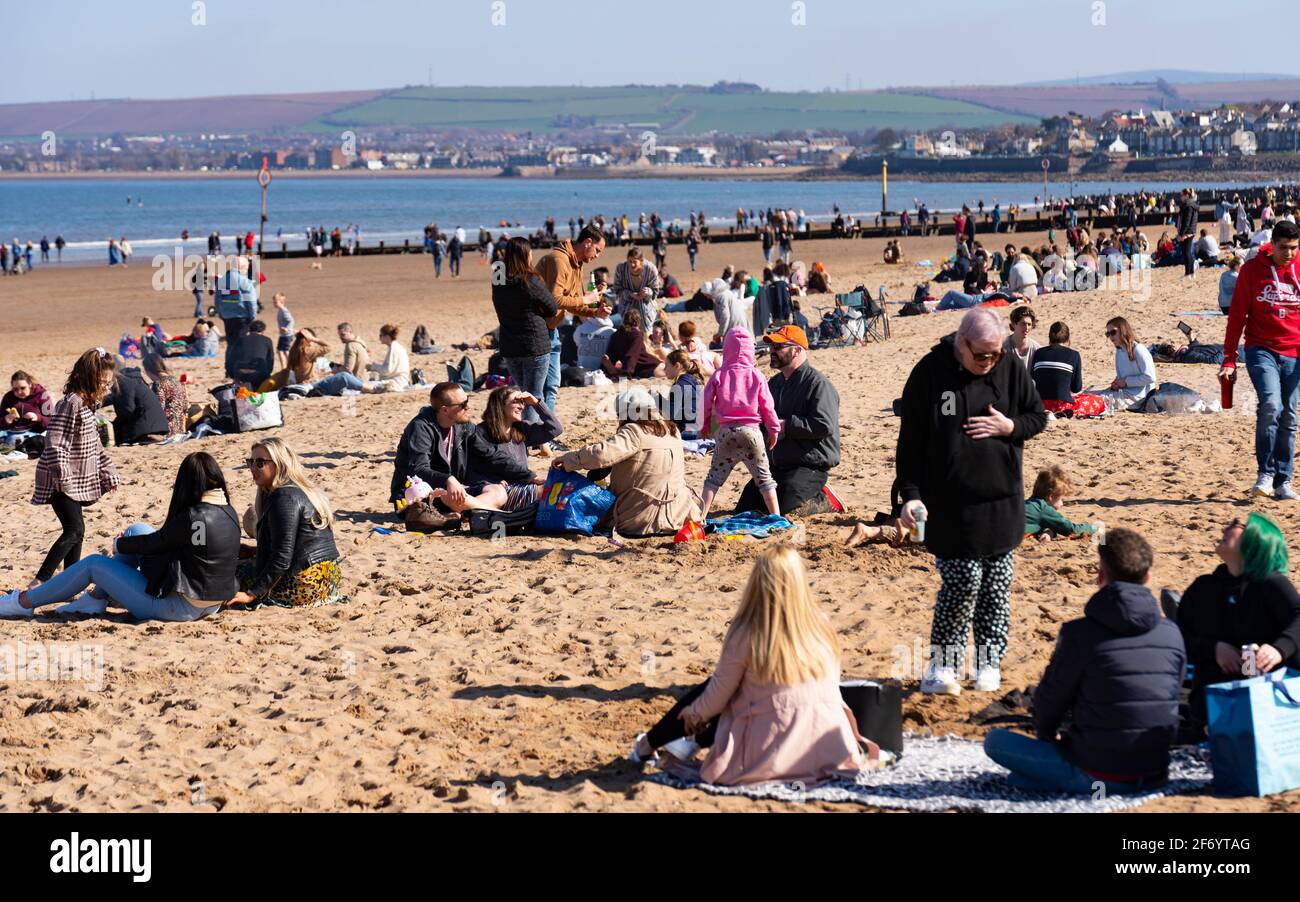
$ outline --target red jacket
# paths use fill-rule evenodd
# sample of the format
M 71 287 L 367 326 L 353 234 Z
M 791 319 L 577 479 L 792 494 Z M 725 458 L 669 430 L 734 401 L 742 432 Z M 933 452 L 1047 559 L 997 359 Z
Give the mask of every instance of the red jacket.
M 1275 268 L 1272 258 L 1272 246 L 1267 244 L 1261 247 L 1257 256 L 1243 265 L 1240 271 L 1230 310 L 1224 345 L 1224 367 L 1236 367 L 1239 344 L 1244 330 L 1245 347 L 1262 347 L 1286 357 L 1295 358 L 1300 356 L 1300 259 L 1285 268 Z

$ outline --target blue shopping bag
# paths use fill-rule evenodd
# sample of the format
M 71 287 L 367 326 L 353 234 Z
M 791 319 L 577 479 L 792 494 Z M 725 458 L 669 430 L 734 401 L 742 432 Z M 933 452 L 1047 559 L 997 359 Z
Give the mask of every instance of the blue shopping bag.
M 1216 793 L 1237 796 L 1266 796 L 1300 787 L 1300 700 L 1300 670 L 1280 670 L 1260 677 L 1208 686 L 1206 692 L 1212 766 Z
M 591 537 L 598 523 L 613 506 L 615 501 L 613 493 L 579 474 L 552 469 L 549 473 L 540 498 L 535 523 L 535 530 L 547 533 L 579 533 Z

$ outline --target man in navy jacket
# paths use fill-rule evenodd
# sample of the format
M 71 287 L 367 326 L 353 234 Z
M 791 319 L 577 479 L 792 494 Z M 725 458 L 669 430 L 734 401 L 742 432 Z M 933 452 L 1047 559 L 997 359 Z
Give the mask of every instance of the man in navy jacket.
M 1153 556 L 1149 544 L 1133 531 L 1118 529 L 1107 533 L 1099 550 L 1098 592 L 1086 604 L 1084 618 L 1063 625 L 1055 651 L 1033 699 L 1037 739 L 1000 729 L 987 735 L 984 749 L 991 759 L 1012 771 L 1010 782 L 1019 788 L 1044 792 L 1105 793 L 1134 792 L 1164 782 L 1169 761 L 1168 750 L 1177 730 L 1179 698 L 1187 657 L 1179 628 L 1160 614 L 1155 598 L 1146 587 Z

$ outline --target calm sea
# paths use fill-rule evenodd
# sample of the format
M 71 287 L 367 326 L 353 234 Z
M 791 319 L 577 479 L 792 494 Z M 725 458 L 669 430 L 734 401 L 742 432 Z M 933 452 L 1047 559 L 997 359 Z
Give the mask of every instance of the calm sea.
M 307 228 L 359 225 L 364 244 L 420 242 L 424 226 L 435 221 L 446 232 L 462 225 L 473 236 L 482 225 L 499 234 L 504 219 L 513 234 L 540 228 L 548 215 L 556 217 L 558 232 L 568 236 L 568 218 L 627 215 L 634 224 L 639 214 L 656 212 L 667 221 L 684 220 L 701 209 L 715 227 L 734 223 L 736 209 L 794 208 L 823 223 L 833 217 L 833 206 L 853 215 L 873 217 L 881 208 L 881 184 L 869 181 L 721 181 L 686 179 L 573 180 L 333 177 L 277 180 L 269 191 L 267 248 L 286 242 L 293 248 L 305 246 Z M 246 179 L 149 179 L 0 181 L 0 239 L 38 242 L 62 233 L 70 246 L 64 258 L 75 262 L 107 258 L 107 239 L 128 237 L 137 255 L 173 254 L 183 230 L 190 232 L 186 252 L 203 252 L 209 232 L 218 230 L 224 238 L 258 229 L 260 191 L 251 172 Z M 1018 183 L 930 183 L 890 180 L 890 207 L 895 210 L 918 199 L 936 210 L 953 210 L 964 204 L 1030 204 L 1044 191 L 1041 180 Z M 1076 182 L 1075 194 L 1101 194 L 1139 189 L 1176 190 L 1186 183 L 1134 183 Z M 1231 183 L 1197 183 L 1202 188 L 1232 187 Z M 1053 183 L 1052 194 L 1069 193 L 1062 184 Z

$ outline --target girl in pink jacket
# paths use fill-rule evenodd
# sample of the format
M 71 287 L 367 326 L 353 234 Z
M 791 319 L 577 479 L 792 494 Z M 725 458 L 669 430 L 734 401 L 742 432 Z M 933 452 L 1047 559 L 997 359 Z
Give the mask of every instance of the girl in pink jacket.
M 840 694 L 840 653 L 838 640 L 825 614 L 812 599 L 803 563 L 794 548 L 783 544 L 759 554 L 724 642 L 721 657 L 711 680 L 687 693 L 652 730 L 638 736 L 630 757 L 635 764 L 650 759 L 660 747 L 682 761 L 688 760 L 703 746 L 709 750 L 699 770 L 702 780 L 716 785 L 737 785 L 776 781 L 800 781 L 809 785 L 828 779 L 851 778 L 867 764 L 858 740 L 858 729 Z
M 737 464 L 744 464 L 761 493 L 770 514 L 779 515 L 777 484 L 772 476 L 766 452 L 777 443 L 781 427 L 768 384 L 756 368 L 753 337 L 742 329 L 732 329 L 725 337 L 723 364 L 710 378 L 703 392 L 700 417 L 700 435 L 705 435 L 717 427 L 711 469 L 705 481 L 702 502 L 703 519 L 707 519 L 713 500 Z M 762 431 L 759 425 L 766 426 L 766 449 Z

